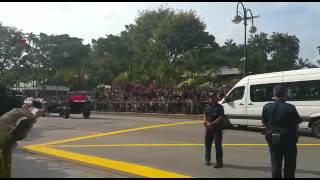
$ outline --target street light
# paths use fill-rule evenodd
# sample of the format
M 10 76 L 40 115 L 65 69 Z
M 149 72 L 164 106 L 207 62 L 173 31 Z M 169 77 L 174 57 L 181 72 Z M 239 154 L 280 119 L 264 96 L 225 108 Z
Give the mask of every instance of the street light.
M 236 24 L 238 24 L 242 21 L 242 17 L 238 15 L 237 16 L 236 15 L 232 21 L 233 22 Z
M 253 16 L 251 9 L 249 9 L 245 8 L 242 2 L 238 2 L 237 5 L 236 15 L 232 21 L 233 23 L 238 24 L 243 20 L 244 22 L 244 28 L 245 26 L 244 35 L 244 57 L 240 59 L 243 61 L 244 65 L 244 78 L 246 75 L 246 62 L 247 58 L 246 49 L 246 32 L 247 20 L 251 20 L 251 27 L 249 31 L 250 33 L 254 33 L 258 30 L 257 29 L 253 24 L 253 19 L 256 18 L 261 17 L 259 16 Z M 241 4 L 241 5 L 243 9 L 243 14 L 238 11 L 239 4 Z M 248 17 L 248 12 L 250 12 L 251 16 Z M 244 15 L 243 16 L 243 17 L 239 15 L 240 14 Z

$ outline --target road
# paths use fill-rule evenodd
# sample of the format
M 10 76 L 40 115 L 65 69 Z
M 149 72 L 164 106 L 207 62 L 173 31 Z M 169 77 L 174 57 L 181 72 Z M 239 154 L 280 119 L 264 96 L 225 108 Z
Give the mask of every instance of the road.
M 48 158 L 48 162 L 57 160 L 61 163 L 75 164 L 75 171 L 82 173 L 88 171 L 85 177 L 206 177 L 227 177 L 236 178 L 271 177 L 270 168 L 270 158 L 264 138 L 261 133 L 253 130 L 226 130 L 223 139 L 224 161 L 225 167 L 221 169 L 215 169 L 211 166 L 204 166 L 204 130 L 201 119 L 187 118 L 172 118 L 168 117 L 162 118 L 152 116 L 100 114 L 96 113 L 89 119 L 84 119 L 79 115 L 72 115 L 70 119 L 64 119 L 53 115 L 49 117 L 41 118 L 32 130 L 28 138 L 19 143 L 19 150 L 25 153 L 33 152 L 39 156 Z M 300 137 L 298 151 L 298 160 L 296 177 L 308 177 L 315 178 L 320 177 L 320 171 L 318 167 L 318 159 L 320 155 L 320 139 L 312 138 L 305 133 Z M 214 161 L 214 147 L 212 156 Z M 77 176 L 83 175 L 76 172 Z M 72 177 L 70 173 L 66 177 Z

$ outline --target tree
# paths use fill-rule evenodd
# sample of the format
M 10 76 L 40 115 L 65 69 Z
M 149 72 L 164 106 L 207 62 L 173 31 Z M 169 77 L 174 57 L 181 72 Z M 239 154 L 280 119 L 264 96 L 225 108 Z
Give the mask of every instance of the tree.
M 91 55 L 90 58 L 91 60 L 88 61 L 89 64 L 85 67 L 87 67 L 89 71 L 90 81 L 90 87 L 95 87 L 100 84 L 111 84 L 112 80 L 115 76 L 112 71 L 111 63 L 111 59 L 107 57 L 102 58 L 98 58 L 95 56 Z M 122 73 L 120 71 L 120 73 L 118 75 Z
M 175 61 L 178 57 L 183 55 L 183 53 L 189 50 L 196 48 L 200 49 L 205 47 L 210 48 L 218 46 L 216 45 L 214 36 L 208 34 L 208 32 L 205 32 L 206 24 L 200 20 L 198 16 L 195 12 L 190 10 L 191 11 L 181 11 L 175 12 L 159 25 L 159 28 L 154 31 L 152 39 L 153 44 L 158 54 L 164 56 L 162 57 L 168 61 L 166 62 L 171 62 Z
M 260 34 L 256 35 L 251 35 L 248 41 L 248 56 L 247 61 L 248 67 L 247 65 L 247 70 L 253 74 L 265 73 L 269 70 L 267 70 L 269 63 L 268 59 L 267 58 L 267 54 L 269 50 L 270 46 L 268 36 L 266 33 L 261 32 Z
M 47 83 L 51 84 L 60 85 L 71 85 L 75 89 L 81 89 L 81 78 L 86 75 L 82 73 L 81 68 L 83 68 L 83 64 L 81 64 L 82 61 L 89 56 L 90 49 L 90 45 L 82 45 L 82 39 L 70 36 L 66 34 L 60 35 L 48 35 L 43 33 L 39 33 L 36 45 L 37 49 L 41 52 L 44 62 L 46 61 L 46 68 L 48 66 Z M 73 77 L 77 79 L 77 81 L 73 80 L 69 77 Z
M 295 36 L 290 35 L 281 33 L 273 33 L 270 38 L 269 43 L 270 43 L 270 47 L 268 49 L 268 53 L 272 53 L 274 55 L 273 56 L 267 71 L 270 72 L 278 71 L 291 70 L 295 68 L 295 65 L 298 59 L 299 52 L 300 48 L 299 43 L 299 39 Z
M 156 79 L 163 81 L 165 74 L 162 72 L 166 72 L 170 69 L 178 69 L 170 72 L 173 73 L 179 73 L 179 68 L 184 67 L 177 64 L 185 64 L 182 62 L 190 58 L 186 56 L 187 52 L 197 48 L 201 49 L 204 48 L 215 48 L 218 46 L 213 36 L 204 31 L 206 27 L 205 23 L 200 20 L 200 19 L 194 11 L 177 11 L 167 8 L 160 8 L 156 10 L 146 10 L 139 13 L 139 15 L 134 24 L 127 25 L 125 33 L 129 38 L 133 47 L 132 64 L 135 73 L 143 74 L 150 77 L 149 80 Z M 153 71 L 154 68 L 160 66 L 157 71 Z M 179 75 L 171 75 L 174 77 L 179 77 Z
M 309 59 L 302 60 L 304 59 L 300 58 L 299 57 L 296 67 L 296 69 L 311 68 L 316 68 L 317 66 L 313 64 L 309 61 Z
M 300 46 L 299 45 L 299 39 L 295 36 L 290 35 L 281 33 L 273 33 L 270 37 L 265 33 L 261 33 L 258 35 L 250 36 L 248 46 L 248 57 L 247 61 L 248 67 L 248 71 L 254 74 L 288 70 L 292 70 L 296 68 L 299 61 L 298 59 Z M 272 55 L 269 60 L 268 55 Z
M 162 63 L 156 68 L 155 73 L 156 76 L 158 81 L 160 82 L 162 86 L 170 85 L 173 86 L 177 84 L 179 80 L 179 74 L 178 69 L 174 66 L 170 64 L 164 63 Z
M 25 70 L 25 61 L 22 60 L 25 50 L 25 44 L 23 38 L 24 34 L 21 31 L 14 27 L 9 27 L 3 26 L 0 22 L 0 75 L 0 79 L 3 83 L 8 85 L 12 85 L 18 82 L 21 78 L 20 74 L 21 74 L 26 71 Z
M 97 76 L 98 83 L 111 83 L 112 77 L 116 77 L 121 73 L 129 70 L 130 66 L 129 62 L 131 57 L 129 51 L 128 43 L 124 37 L 119 36 L 115 36 L 110 34 L 105 37 L 107 38 L 100 38 L 97 40 L 93 40 L 94 42 L 93 50 L 94 52 L 92 55 L 94 59 L 94 66 L 98 72 L 94 74 Z
M 215 52 L 216 51 L 205 56 L 209 57 L 209 61 L 206 61 L 206 65 L 207 64 L 210 66 L 214 66 L 218 67 L 225 66 L 238 68 L 242 68 L 242 66 L 240 64 L 240 60 L 243 55 L 243 48 L 235 43 L 234 43 L 232 39 L 227 39 L 223 46 L 222 46 Z

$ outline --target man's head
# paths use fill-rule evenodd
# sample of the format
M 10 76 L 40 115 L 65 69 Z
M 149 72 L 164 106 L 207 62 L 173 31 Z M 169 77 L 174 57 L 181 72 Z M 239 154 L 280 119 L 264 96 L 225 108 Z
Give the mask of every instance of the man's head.
M 273 92 L 275 98 L 282 99 L 286 97 L 287 95 L 287 88 L 283 86 L 279 85 L 278 85 L 274 87 Z
M 209 102 L 216 103 L 218 102 L 218 98 L 216 93 L 214 92 L 210 92 L 208 95 Z

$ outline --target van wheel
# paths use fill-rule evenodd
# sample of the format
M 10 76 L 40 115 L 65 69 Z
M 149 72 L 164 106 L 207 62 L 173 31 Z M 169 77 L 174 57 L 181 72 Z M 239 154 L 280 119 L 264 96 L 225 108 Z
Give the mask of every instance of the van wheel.
M 312 124 L 312 131 L 314 136 L 318 138 L 320 138 L 320 120 L 317 121 Z

